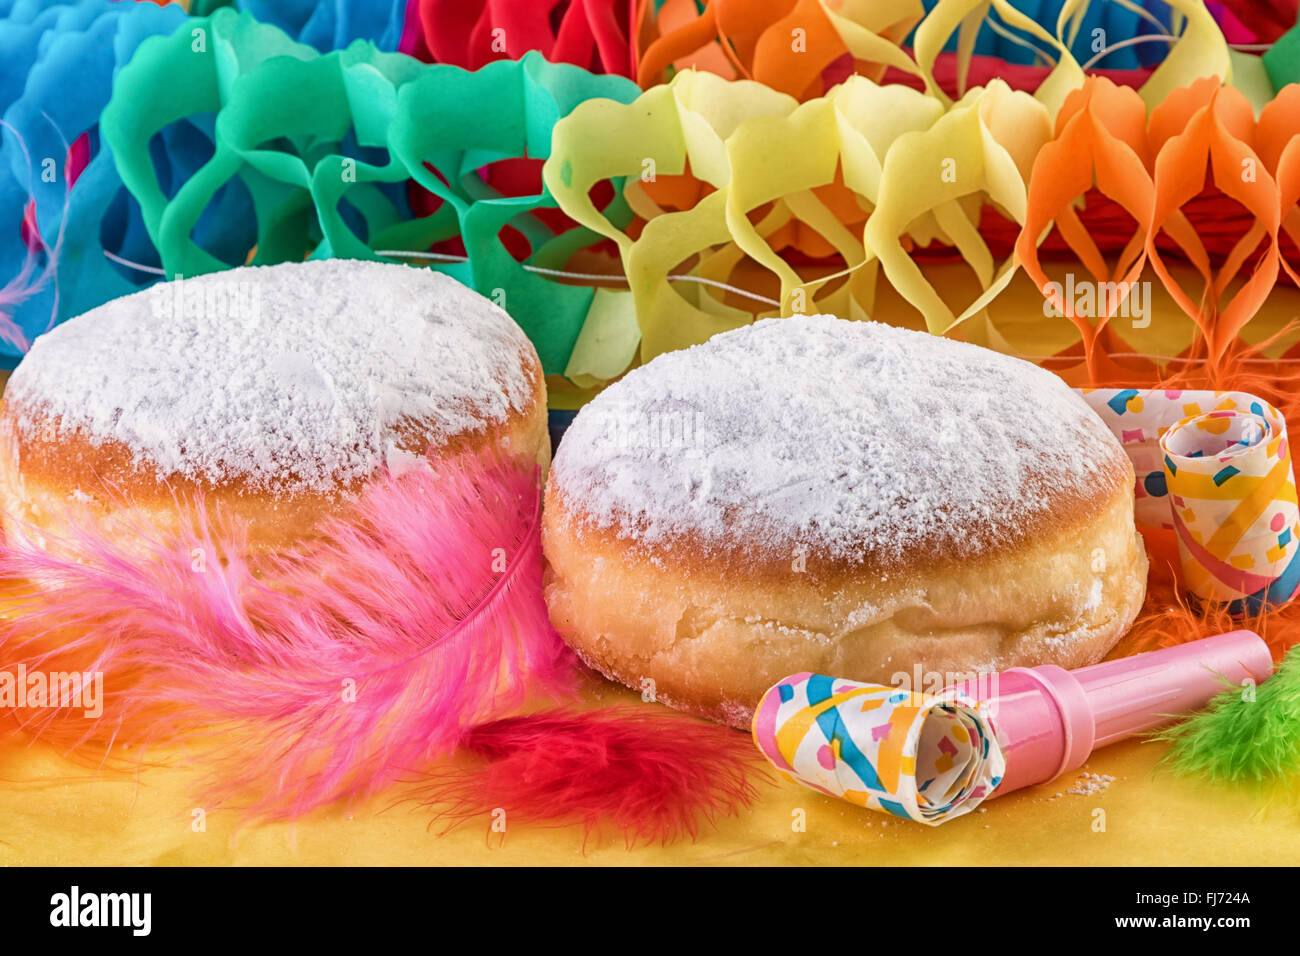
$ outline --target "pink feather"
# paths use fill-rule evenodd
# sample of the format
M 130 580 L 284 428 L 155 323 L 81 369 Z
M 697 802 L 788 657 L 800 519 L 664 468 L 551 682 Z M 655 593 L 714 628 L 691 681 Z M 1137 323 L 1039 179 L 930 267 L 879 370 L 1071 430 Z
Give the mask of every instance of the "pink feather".
M 365 796 L 454 749 L 469 727 L 518 709 L 535 693 L 552 697 L 572 691 L 573 658 L 549 624 L 540 586 L 539 497 L 536 473 L 485 456 L 375 480 L 345 512 L 321 525 L 318 538 L 293 555 L 249 565 L 238 526 L 218 531 L 197 506 L 189 528 L 163 533 L 143 522 L 109 532 L 90 522 L 41 548 L 14 534 L 0 549 L 0 582 L 9 584 L 16 617 L 0 631 L 0 665 L 104 672 L 105 715 L 90 728 L 77 711 L 19 711 L 23 727 L 77 748 L 89 741 L 142 743 L 204 742 L 211 775 L 204 789 L 205 807 L 243 804 L 253 817 L 293 817 L 334 800 Z M 207 555 L 206 570 L 194 569 L 195 548 Z

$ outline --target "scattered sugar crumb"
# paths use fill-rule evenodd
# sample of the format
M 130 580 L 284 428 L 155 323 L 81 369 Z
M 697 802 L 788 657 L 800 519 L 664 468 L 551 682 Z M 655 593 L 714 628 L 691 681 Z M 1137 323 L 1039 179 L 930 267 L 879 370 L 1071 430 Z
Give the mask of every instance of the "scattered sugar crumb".
M 1091 795 L 1104 792 L 1115 779 L 1113 775 L 1084 772 L 1080 774 L 1074 785 L 1066 792 L 1076 795 Z

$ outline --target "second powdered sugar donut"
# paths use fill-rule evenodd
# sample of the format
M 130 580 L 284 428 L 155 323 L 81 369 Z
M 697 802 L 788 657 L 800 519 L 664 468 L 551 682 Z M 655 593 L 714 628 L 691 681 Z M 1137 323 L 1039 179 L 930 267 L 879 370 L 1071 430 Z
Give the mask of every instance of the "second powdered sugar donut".
M 607 389 L 580 412 L 559 446 L 546 496 L 543 534 L 551 620 L 585 661 L 608 677 L 650 693 L 661 702 L 745 728 L 762 693 L 782 677 L 808 670 L 866 682 L 935 681 L 1045 663 L 1074 668 L 1099 661 L 1130 625 L 1144 600 L 1147 559 L 1133 520 L 1133 466 L 1108 427 L 1059 378 L 1026 362 L 964 343 L 873 323 L 816 316 L 761 321 L 685 351 L 662 355 Z

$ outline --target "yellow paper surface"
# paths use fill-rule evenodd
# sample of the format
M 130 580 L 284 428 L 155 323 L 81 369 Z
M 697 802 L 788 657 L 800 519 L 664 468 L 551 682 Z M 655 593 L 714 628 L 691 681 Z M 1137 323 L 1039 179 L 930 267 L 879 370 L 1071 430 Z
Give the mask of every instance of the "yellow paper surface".
M 193 829 L 195 806 L 187 792 L 195 776 L 186 770 L 148 769 L 136 776 L 86 777 L 86 773 L 45 748 L 8 739 L 0 750 L 0 865 L 830 865 L 1275 865 L 1300 863 L 1300 808 L 1286 804 L 1265 805 L 1246 791 L 1189 780 L 1155 767 L 1164 745 L 1128 741 L 1095 753 L 1086 770 L 1116 777 L 1103 792 L 1087 795 L 1068 794 L 1076 775 L 987 802 L 979 811 L 935 829 L 893 820 L 786 782 L 766 784 L 754 809 L 703 831 L 697 841 L 627 850 L 617 838 L 583 848 L 582 828 L 510 829 L 508 809 L 504 846 L 488 835 L 486 818 L 441 837 L 429 828 L 430 811 L 398 800 L 411 792 L 396 786 L 363 806 L 330 808 L 293 823 L 236 828 L 232 814 L 208 814 L 204 832 Z M 638 695 L 605 685 L 599 703 L 634 703 Z

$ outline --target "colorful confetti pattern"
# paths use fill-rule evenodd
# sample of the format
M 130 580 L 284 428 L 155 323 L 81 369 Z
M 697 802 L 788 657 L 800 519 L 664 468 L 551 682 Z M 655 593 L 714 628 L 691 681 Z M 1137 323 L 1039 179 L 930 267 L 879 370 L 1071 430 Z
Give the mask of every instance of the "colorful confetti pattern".
M 752 733 L 760 749 L 774 766 L 801 784 L 860 806 L 934 826 L 974 810 L 1002 780 L 1006 763 L 990 723 L 971 700 L 958 696 L 931 696 L 882 685 L 866 684 L 803 672 L 786 678 L 767 691 L 755 712 Z
M 1200 599 L 1228 604 L 1233 614 L 1248 614 L 1292 600 L 1300 583 L 1300 511 L 1284 416 L 1268 403 L 1248 393 L 1233 392 L 1119 389 L 1084 389 L 1081 394 L 1114 432 L 1134 462 L 1136 474 L 1136 516 L 1139 524 L 1172 529 L 1177 533 L 1185 583 L 1191 593 Z

